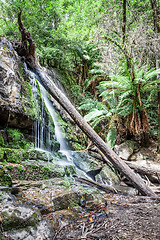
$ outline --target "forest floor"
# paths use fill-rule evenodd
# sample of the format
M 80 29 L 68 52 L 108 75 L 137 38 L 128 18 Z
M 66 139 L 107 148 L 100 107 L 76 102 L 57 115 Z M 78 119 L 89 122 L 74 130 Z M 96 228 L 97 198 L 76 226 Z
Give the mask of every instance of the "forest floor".
M 72 222 L 62 226 L 57 230 L 53 240 L 76 240 L 80 239 L 93 240 L 100 240 L 104 239 L 115 240 L 121 239 L 130 240 L 160 240 L 160 201 L 152 199 L 148 197 L 138 196 L 126 196 L 115 194 L 105 194 L 103 203 L 97 206 L 87 207 L 86 205 L 85 211 L 81 214 Z

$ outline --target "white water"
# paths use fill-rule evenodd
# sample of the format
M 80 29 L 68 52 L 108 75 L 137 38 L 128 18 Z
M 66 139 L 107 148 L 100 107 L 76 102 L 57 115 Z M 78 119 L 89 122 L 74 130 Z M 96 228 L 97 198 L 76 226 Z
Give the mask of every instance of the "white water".
M 70 154 L 69 149 L 66 143 L 66 141 L 63 135 L 64 135 L 63 131 L 60 126 L 58 122 L 58 121 L 55 110 L 54 109 L 52 102 L 48 99 L 47 92 L 43 86 L 39 83 L 40 88 L 42 97 L 47 108 L 54 122 L 55 128 L 55 135 L 56 139 L 60 144 L 60 152 L 61 152 L 68 158 L 66 159 L 70 161 Z
M 51 142 L 52 142 L 50 138 L 50 132 L 49 128 L 47 133 L 46 130 L 46 125 L 44 113 L 44 108 L 46 107 L 47 108 L 49 113 L 52 118 L 54 123 L 55 135 L 56 140 L 60 143 L 60 152 L 66 157 L 68 161 L 71 161 L 70 152 L 70 150 L 66 142 L 63 130 L 59 124 L 55 110 L 52 103 L 49 99 L 47 93 L 47 92 L 40 82 L 38 82 L 40 89 L 42 100 L 42 109 L 40 113 L 38 113 L 41 118 L 41 122 L 37 120 L 36 120 L 34 124 L 35 138 L 35 148 L 41 150 L 46 151 L 46 150 L 50 152 L 51 150 Z M 25 63 L 25 68 L 30 78 L 31 85 L 32 87 L 32 91 L 36 102 L 37 110 L 38 108 L 38 95 L 37 84 L 36 79 L 40 78 L 34 73 L 28 70 L 26 65 Z M 47 134 L 47 141 L 44 140 L 44 136 L 46 136 Z M 46 144 L 47 146 L 44 145 Z

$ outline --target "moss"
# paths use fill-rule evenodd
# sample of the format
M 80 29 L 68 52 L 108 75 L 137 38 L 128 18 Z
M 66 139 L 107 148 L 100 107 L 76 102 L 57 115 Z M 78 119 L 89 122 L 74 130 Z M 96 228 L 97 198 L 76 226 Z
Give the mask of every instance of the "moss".
M 16 209 L 11 213 L 9 215 L 6 210 L 6 212 L 2 212 L 1 214 L 3 222 L 3 227 L 4 231 L 6 231 L 26 228 L 28 226 L 36 227 L 37 222 L 39 222 L 41 218 L 39 213 L 38 212 L 34 212 L 28 219 L 24 218 L 25 219 L 19 218 L 19 217 L 17 213 L 18 211 L 20 214 L 20 210 Z
M 45 179 L 50 177 L 50 172 L 48 168 L 46 167 L 42 167 L 40 173 L 42 176 L 42 177 L 46 178 Z
M 0 146 L 3 147 L 4 145 L 4 141 L 1 131 L 0 133 Z
M 7 170 L 2 167 L 0 167 L 0 185 L 4 185 L 10 187 L 12 186 L 12 178 L 9 174 Z
M 39 96 L 42 102 L 42 100 L 41 92 L 38 80 L 36 79 L 37 88 Z
M 11 165 L 7 166 L 5 166 L 9 171 L 13 170 L 13 166 Z
M 20 172 L 24 172 L 25 170 L 26 169 L 22 166 L 21 165 L 17 166 L 17 168 Z
M 65 186 L 67 188 L 71 187 L 70 186 L 70 185 L 69 181 L 65 180 L 61 182 L 60 185 Z
M 70 165 L 69 166 L 65 166 L 64 171 L 65 169 L 65 174 L 68 176 L 75 174 L 76 174 L 76 170 L 74 166 Z
M 16 149 L 5 148 L 4 151 L 5 160 L 8 162 L 14 163 L 18 163 L 21 162 L 21 151 L 20 151 Z
M 0 148 L 0 161 L 4 162 L 5 161 L 4 156 L 4 149 L 2 148 Z
M 23 160 L 29 160 L 29 151 L 23 151 Z

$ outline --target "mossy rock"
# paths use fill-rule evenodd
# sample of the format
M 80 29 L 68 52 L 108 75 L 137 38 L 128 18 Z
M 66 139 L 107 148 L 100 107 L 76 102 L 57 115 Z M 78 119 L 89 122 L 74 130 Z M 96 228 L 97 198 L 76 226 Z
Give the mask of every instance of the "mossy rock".
M 54 158 L 51 154 L 51 153 L 43 151 L 39 151 L 34 149 L 33 150 L 25 151 L 23 153 L 23 159 L 24 161 L 29 160 L 40 160 L 48 162 L 50 161 L 54 161 Z
M 10 174 L 14 180 L 31 180 L 35 181 L 40 180 L 53 178 L 58 177 L 63 177 L 65 176 L 65 172 L 64 168 L 58 165 L 52 164 L 49 165 L 42 162 L 32 161 L 27 161 L 29 162 L 24 162 L 20 164 L 7 165 L 7 163 L 4 167 Z
M 64 171 L 65 169 L 65 173 L 68 177 L 69 176 L 77 173 L 76 172 L 75 166 L 71 165 L 67 165 L 66 167 L 65 165 Z
M 2 218 L 3 227 L 4 231 L 7 231 L 15 229 L 20 229 L 24 228 L 28 226 L 36 226 L 37 222 L 39 222 L 41 219 L 40 213 L 39 212 L 28 207 L 22 206 L 17 206 L 11 203 L 9 203 L 3 206 L 2 204 L 1 216 Z
M 78 196 L 77 193 L 70 192 L 69 190 L 65 192 L 64 191 L 61 195 L 60 193 L 58 197 L 57 195 L 53 200 L 54 207 L 55 211 L 61 210 L 64 209 L 68 209 L 68 207 L 73 207 L 78 206 L 79 202 Z
M 21 162 L 22 158 L 22 150 L 15 149 L 5 148 L 1 148 L 0 151 L 0 161 L 4 162 L 19 163 Z
M 5 170 L 3 166 L 0 166 L 0 185 L 8 186 L 11 187 L 12 185 L 12 178 L 6 169 Z

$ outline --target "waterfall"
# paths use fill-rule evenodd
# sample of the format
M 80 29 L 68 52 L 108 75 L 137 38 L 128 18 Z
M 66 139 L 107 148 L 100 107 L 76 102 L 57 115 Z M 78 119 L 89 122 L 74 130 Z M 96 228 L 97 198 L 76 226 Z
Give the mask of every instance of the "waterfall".
M 63 137 L 64 133 L 62 129 L 59 124 L 56 114 L 55 110 L 52 103 L 49 99 L 47 95 L 47 91 L 45 89 L 41 84 L 40 82 L 39 84 L 40 88 L 42 97 L 44 101 L 45 105 L 47 108 L 54 122 L 55 128 L 55 135 L 56 139 L 60 144 L 60 152 L 64 154 L 67 158 L 67 160 L 71 161 L 70 160 L 70 154 L 69 149 L 66 142 L 64 135 Z
M 42 104 L 40 113 L 39 111 L 38 114 L 40 118 L 41 116 L 41 121 L 37 120 L 36 120 L 34 124 L 35 140 L 35 148 L 46 151 L 51 151 L 51 146 L 50 131 L 48 126 L 48 130 L 46 133 L 46 125 L 44 113 L 45 113 L 45 107 L 46 107 L 54 123 L 55 133 L 55 137 L 58 142 L 59 142 L 60 146 L 60 152 L 64 155 L 65 155 L 68 161 L 71 161 L 70 151 L 69 147 L 68 147 L 64 136 L 65 134 L 58 121 L 57 114 L 54 107 L 52 102 L 51 101 L 48 97 L 48 93 L 42 85 L 38 76 L 33 72 L 27 69 L 27 65 L 25 63 L 25 69 L 29 76 L 33 94 L 35 99 L 36 105 L 38 111 L 38 100 L 39 94 L 37 88 L 37 79 L 41 95 L 41 104 Z M 46 138 L 45 140 L 45 136 L 47 136 Z
M 76 168 L 76 175 L 84 177 L 88 179 L 92 179 L 83 168 L 84 167 L 85 169 L 85 162 L 82 168 L 77 163 L 75 160 L 75 156 L 74 156 L 72 151 L 68 146 L 66 140 L 64 136 L 65 134 L 60 124 L 59 123 L 58 115 L 53 105 L 52 101 L 48 98 L 48 93 L 41 83 L 42 79 L 46 78 L 45 72 L 44 74 L 43 71 L 37 70 L 37 74 L 27 69 L 27 66 L 25 65 L 26 72 L 28 73 L 32 87 L 32 91 L 37 105 L 37 112 L 39 108 L 38 106 L 39 102 L 38 98 L 40 97 L 39 95 L 41 95 L 41 109 L 38 113 L 38 118 L 40 118 L 40 120 L 36 120 L 34 125 L 35 137 L 35 148 L 39 148 L 37 149 L 40 150 L 51 152 L 53 156 L 55 152 L 52 152 L 51 145 L 50 124 L 48 124 L 48 130 L 46 130 L 47 123 L 45 119 L 45 108 L 46 108 L 50 115 L 53 121 L 54 125 L 55 135 L 55 139 L 59 142 L 60 146 L 60 154 L 61 152 L 63 157 L 64 156 L 63 160 L 58 161 L 58 164 L 63 166 L 68 165 L 72 165 Z M 76 153 L 78 157 L 78 161 L 84 161 L 84 157 L 80 154 L 75 152 Z M 46 77 L 48 81 L 52 81 L 51 78 Z M 38 88 L 39 90 L 41 92 L 38 92 Z

